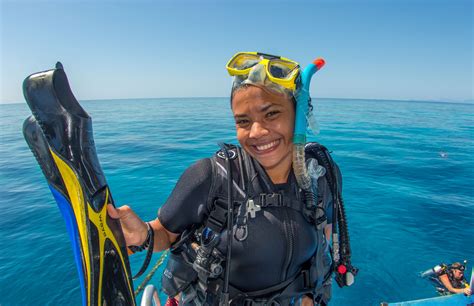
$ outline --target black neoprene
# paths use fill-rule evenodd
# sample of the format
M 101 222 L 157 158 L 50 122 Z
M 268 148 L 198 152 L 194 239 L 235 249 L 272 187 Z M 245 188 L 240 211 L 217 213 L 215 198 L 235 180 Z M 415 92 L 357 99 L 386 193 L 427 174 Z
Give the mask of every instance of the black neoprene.
M 269 287 L 285 280 L 292 275 L 296 274 L 303 263 L 310 259 L 317 246 L 316 232 L 311 224 L 307 222 L 301 213 L 288 207 L 267 207 L 255 218 L 249 218 L 248 223 L 249 237 L 244 241 L 240 242 L 234 239 L 232 246 L 231 276 L 230 281 L 231 285 L 243 291 L 254 291 Z M 212 168 L 210 159 L 204 159 L 198 161 L 184 172 L 165 204 L 160 209 L 158 218 L 166 229 L 175 233 L 180 233 L 194 224 L 200 224 L 206 220 L 209 213 L 207 201 L 212 179 Z M 328 218 L 328 224 L 332 219 L 332 198 L 327 184 L 323 184 L 322 192 Z M 273 192 L 289 193 L 296 182 L 293 173 L 286 184 L 274 185 L 270 183 Z M 221 235 L 221 239 L 217 247 L 221 252 L 225 253 L 227 243 L 226 239 L 227 235 L 226 229 Z

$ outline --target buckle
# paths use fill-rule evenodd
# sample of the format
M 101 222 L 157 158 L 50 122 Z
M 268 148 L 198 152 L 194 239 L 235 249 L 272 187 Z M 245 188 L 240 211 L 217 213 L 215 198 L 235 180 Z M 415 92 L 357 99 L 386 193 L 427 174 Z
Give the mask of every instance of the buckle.
M 273 193 L 271 194 L 260 194 L 259 198 L 261 207 L 276 206 L 282 206 L 283 198 L 281 194 L 279 193 Z

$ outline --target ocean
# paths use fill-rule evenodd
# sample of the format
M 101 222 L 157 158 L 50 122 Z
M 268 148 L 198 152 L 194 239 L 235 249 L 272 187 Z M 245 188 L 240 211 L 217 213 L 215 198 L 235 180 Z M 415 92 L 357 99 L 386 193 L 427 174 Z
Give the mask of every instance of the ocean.
M 342 171 L 344 182 L 343 193 L 348 218 L 352 250 L 352 261 L 360 270 L 353 287 L 340 289 L 334 284 L 332 305 L 378 305 L 382 301 L 399 301 L 436 296 L 433 287 L 418 275 L 438 263 L 468 260 L 469 264 L 474 263 L 474 105 L 437 102 L 334 99 L 316 99 L 316 109 L 321 133 L 309 138 L 328 147 Z M 217 142 L 237 143 L 228 98 L 177 98 L 173 99 L 140 99 L 83 101 L 82 105 L 92 117 L 97 151 L 116 203 L 129 205 L 145 220 L 153 219 L 183 171 L 196 160 L 210 156 L 218 149 Z M 22 136 L 22 122 L 31 113 L 25 103 L 0 105 L 0 232 L 1 242 L 0 263 L 0 305 L 81 305 L 79 282 L 66 227 L 39 167 Z M 131 256 L 132 271 L 138 271 L 144 258 L 144 254 Z M 160 287 L 161 267 L 150 282 Z M 160 255 L 156 253 L 151 261 L 153 265 Z M 142 276 L 134 285 L 141 284 Z

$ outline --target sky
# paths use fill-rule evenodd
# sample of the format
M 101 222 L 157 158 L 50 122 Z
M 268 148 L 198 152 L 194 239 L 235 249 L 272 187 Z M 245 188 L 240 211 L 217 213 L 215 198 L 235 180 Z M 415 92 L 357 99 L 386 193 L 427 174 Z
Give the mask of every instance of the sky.
M 144 1 L 140 0 L 120 1 L 46 1 L 0 0 L 0 67 L 0 103 L 23 102 L 21 82 L 32 73 L 53 68 L 57 61 L 62 61 L 74 92 L 78 100 L 181 97 L 229 97 L 231 82 L 224 65 L 237 51 L 258 51 L 291 58 L 304 66 L 317 57 L 324 57 L 326 66 L 314 76 L 311 88 L 312 97 L 337 98 L 447 101 L 473 101 L 473 0 L 370 0 L 246 1 L 228 0 L 210 1 L 202 0 Z

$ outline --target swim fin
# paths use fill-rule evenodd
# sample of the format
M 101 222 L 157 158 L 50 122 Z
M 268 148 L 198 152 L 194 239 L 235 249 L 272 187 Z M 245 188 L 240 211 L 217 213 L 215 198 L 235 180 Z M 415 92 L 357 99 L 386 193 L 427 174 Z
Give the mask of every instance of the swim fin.
M 91 118 L 76 100 L 71 90 L 62 65 L 58 62 L 55 69 L 33 74 L 26 78 L 23 84 L 23 93 L 33 115 L 26 119 L 23 126 L 23 134 L 28 144 L 41 168 L 65 221 L 72 245 L 81 285 L 83 305 L 135 305 L 130 267 L 125 242 L 121 228 L 120 221 L 110 218 L 107 213 L 106 206 L 114 203 L 96 153 L 93 137 Z

